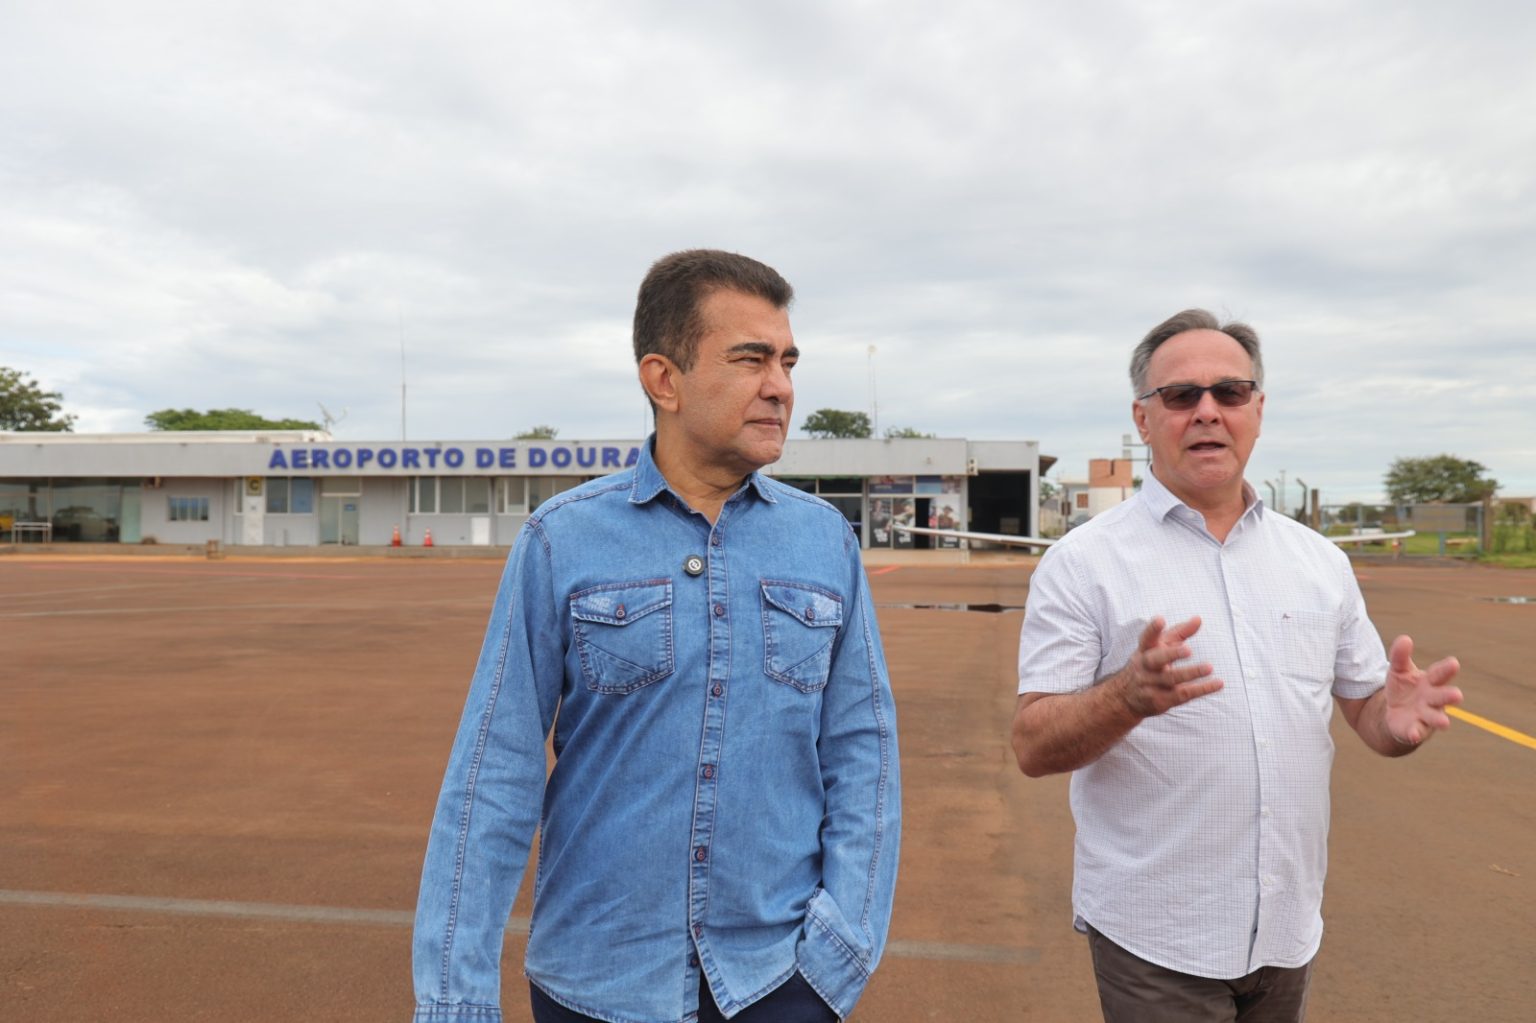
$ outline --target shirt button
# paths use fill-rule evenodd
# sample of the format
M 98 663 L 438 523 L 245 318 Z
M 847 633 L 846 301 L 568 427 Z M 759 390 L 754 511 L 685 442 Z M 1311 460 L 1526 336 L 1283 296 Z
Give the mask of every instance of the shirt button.
M 702 936 L 702 924 L 695 923 L 692 928 L 694 936 L 697 938 Z
M 804 613 L 804 615 L 807 621 L 813 621 L 815 618 L 815 611 L 813 607 L 807 607 Z
M 717 618 L 725 616 L 725 607 L 721 604 L 715 604 L 713 607 L 713 613 Z
M 694 852 L 694 858 L 696 862 L 704 862 L 707 857 L 707 847 L 701 845 L 697 847 Z
M 1271 817 L 1271 810 L 1266 806 L 1261 808 L 1261 815 L 1265 818 Z
M 702 774 L 705 779 L 712 779 L 714 775 L 714 769 L 712 765 L 705 765 L 702 769 Z
M 718 533 L 711 536 L 711 545 L 717 547 L 721 546 L 722 540 Z
M 698 967 L 700 964 L 699 960 L 696 954 L 690 953 L 688 961 L 690 967 Z
M 721 696 L 723 692 L 722 684 L 716 683 L 713 686 L 711 691 L 713 695 L 717 697 Z
M 626 614 L 625 606 L 621 604 L 616 607 L 614 614 L 616 618 L 623 619 Z

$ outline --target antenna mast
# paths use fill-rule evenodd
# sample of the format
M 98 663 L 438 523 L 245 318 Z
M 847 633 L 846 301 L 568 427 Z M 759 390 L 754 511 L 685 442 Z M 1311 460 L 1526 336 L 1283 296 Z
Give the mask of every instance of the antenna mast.
M 317 401 L 317 404 L 322 414 L 322 420 L 326 434 L 332 433 L 335 425 L 344 420 L 349 412 L 349 408 L 344 408 L 340 416 L 333 415 L 322 402 Z

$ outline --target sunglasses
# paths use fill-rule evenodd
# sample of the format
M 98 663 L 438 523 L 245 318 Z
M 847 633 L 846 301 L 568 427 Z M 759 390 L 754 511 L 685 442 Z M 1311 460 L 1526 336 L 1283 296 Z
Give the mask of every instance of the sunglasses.
M 1210 392 L 1219 406 L 1234 408 L 1249 404 L 1257 387 L 1256 380 L 1227 380 L 1208 386 L 1189 384 L 1177 384 L 1156 388 L 1137 397 L 1138 402 L 1159 395 L 1165 407 L 1172 411 L 1185 411 L 1195 408 L 1200 402 L 1206 392 Z

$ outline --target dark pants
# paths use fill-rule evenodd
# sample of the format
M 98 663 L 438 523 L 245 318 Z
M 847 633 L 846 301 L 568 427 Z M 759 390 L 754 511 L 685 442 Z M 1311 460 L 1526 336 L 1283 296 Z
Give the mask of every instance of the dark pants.
M 797 971 L 780 986 L 733 1017 L 730 1023 L 837 1023 L 837 1017 Z M 530 984 L 533 1019 L 537 1023 L 602 1023 L 593 1017 L 580 1014 L 557 1003 L 535 985 Z M 698 1023 L 725 1023 L 725 1018 L 716 1004 L 707 984 L 701 981 L 701 1001 Z
M 1301 1023 L 1304 1017 L 1312 963 L 1296 968 L 1265 967 L 1233 980 L 1210 979 L 1186 974 L 1152 964 L 1132 954 L 1090 927 L 1089 940 L 1105 1023 Z

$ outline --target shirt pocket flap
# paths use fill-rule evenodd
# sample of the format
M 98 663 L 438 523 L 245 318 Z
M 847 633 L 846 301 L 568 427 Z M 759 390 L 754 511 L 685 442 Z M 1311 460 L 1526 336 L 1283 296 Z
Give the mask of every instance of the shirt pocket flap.
M 768 603 L 807 626 L 814 627 L 839 627 L 842 622 L 842 601 L 835 596 L 797 584 L 764 581 L 761 586 L 764 597 Z
M 671 607 L 672 599 L 672 585 L 670 580 L 652 580 L 643 582 L 604 585 L 573 593 L 570 598 L 571 615 L 583 621 L 618 626 L 627 625 L 663 608 Z

